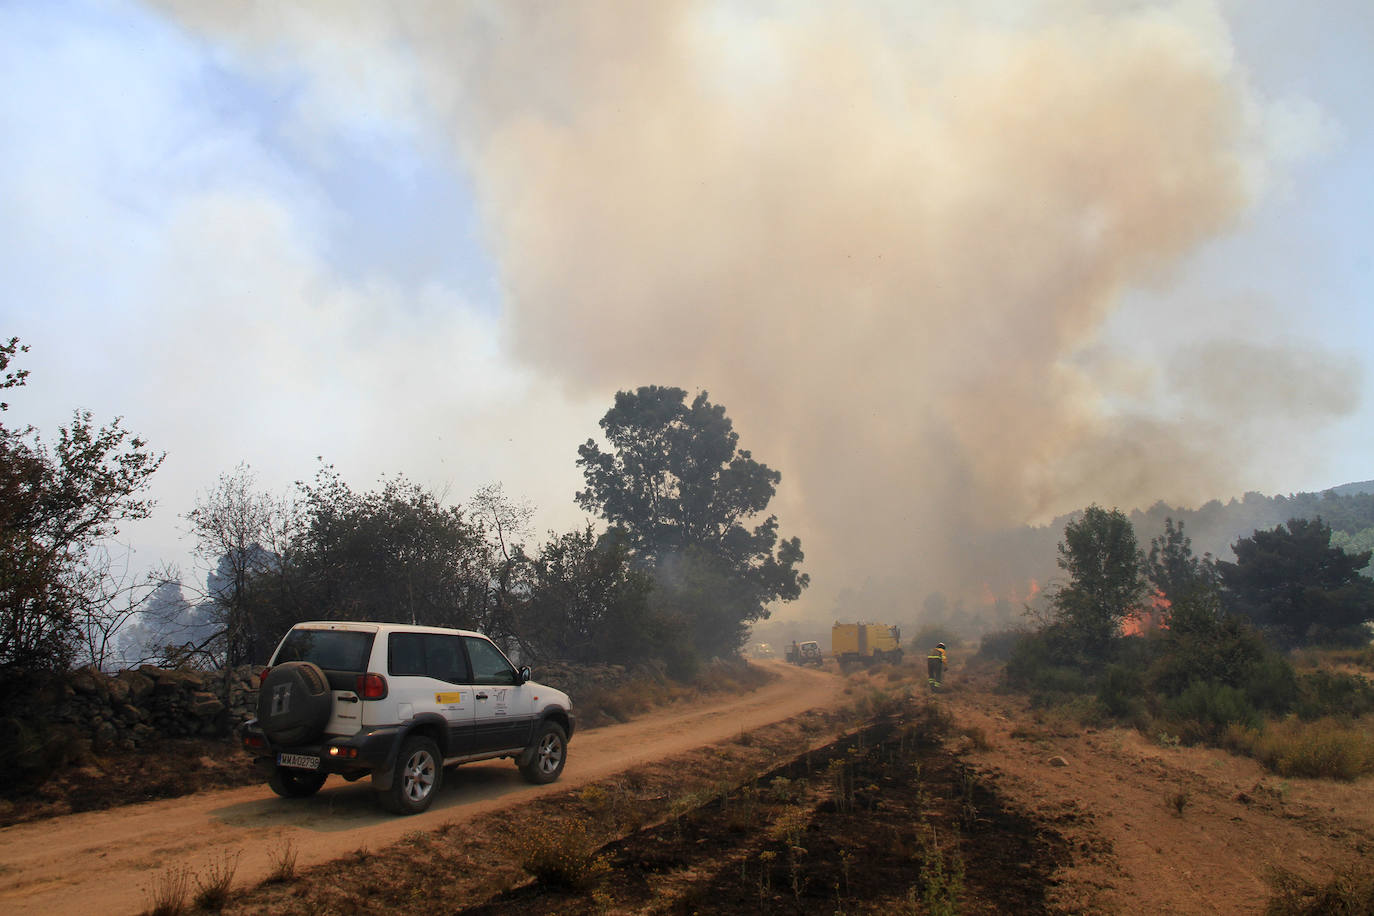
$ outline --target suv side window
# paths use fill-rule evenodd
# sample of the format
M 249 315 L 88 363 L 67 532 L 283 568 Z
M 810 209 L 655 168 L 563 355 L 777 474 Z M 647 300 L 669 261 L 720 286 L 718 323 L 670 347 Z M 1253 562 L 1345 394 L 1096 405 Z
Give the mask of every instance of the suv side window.
M 464 684 L 471 683 L 460 640 L 457 636 L 434 634 L 424 634 L 427 670 L 430 677 L 456 684 Z
M 464 637 L 472 667 L 472 683 L 476 685 L 494 685 L 513 686 L 517 684 L 517 676 L 515 670 L 501 652 L 492 644 L 486 640 L 472 637 Z
M 458 636 L 428 633 L 390 633 L 388 639 L 388 670 L 392 676 L 425 676 L 457 684 L 468 683 L 467 668 Z
M 393 676 L 422 676 L 426 674 L 425 656 L 423 640 L 423 634 L 415 633 L 391 633 L 388 637 L 388 671 Z

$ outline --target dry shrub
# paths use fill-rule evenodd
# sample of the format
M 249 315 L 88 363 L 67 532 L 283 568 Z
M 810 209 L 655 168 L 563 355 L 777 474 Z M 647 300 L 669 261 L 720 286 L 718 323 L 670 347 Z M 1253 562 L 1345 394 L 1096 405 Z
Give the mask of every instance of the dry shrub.
M 195 905 L 201 909 L 215 911 L 222 909 L 228 899 L 230 888 L 237 869 L 240 853 L 236 851 L 232 853 L 226 850 L 219 860 L 210 862 L 203 875 L 198 873 L 194 878 L 197 890 L 194 899 Z
M 1266 916 L 1328 916 L 1333 913 L 1348 916 L 1366 916 L 1374 913 L 1374 873 L 1366 865 L 1363 869 L 1352 867 L 1335 874 L 1323 885 L 1318 885 L 1286 870 L 1276 870 L 1270 878 L 1273 894 L 1266 908 Z
M 584 819 L 574 818 L 559 824 L 544 824 L 517 836 L 512 845 L 514 854 L 523 870 L 543 884 L 577 890 L 585 890 L 596 884 L 610 869 L 604 857 L 598 854 L 600 843 Z
M 971 747 L 978 751 L 987 751 L 991 746 L 984 729 L 978 726 L 967 726 L 962 729 L 962 734 L 969 739 Z
M 1263 730 L 1234 725 L 1227 731 L 1223 742 L 1228 748 L 1253 757 L 1270 770 L 1284 776 L 1334 779 L 1350 781 L 1374 772 L 1374 736 L 1368 727 L 1331 718 L 1309 722 L 1293 719 L 1269 723 Z
M 187 911 L 187 898 L 189 893 L 190 877 L 189 868 L 183 865 L 169 868 L 156 878 L 153 884 L 148 890 L 150 905 L 144 916 L 180 916 Z
M 293 840 L 289 837 L 284 840 L 282 845 L 269 849 L 268 854 L 272 864 L 272 870 L 267 879 L 267 883 L 290 883 L 296 876 L 296 869 L 298 854 L 298 850 Z

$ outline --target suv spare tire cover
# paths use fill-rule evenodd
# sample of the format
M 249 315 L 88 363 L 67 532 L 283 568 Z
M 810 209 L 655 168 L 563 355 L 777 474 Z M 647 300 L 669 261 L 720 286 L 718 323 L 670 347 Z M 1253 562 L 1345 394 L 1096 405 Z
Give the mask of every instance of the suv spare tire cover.
M 332 711 L 333 695 L 324 672 L 312 662 L 296 661 L 273 667 L 260 688 L 257 707 L 259 725 L 274 744 L 297 745 L 311 743 L 320 737 Z

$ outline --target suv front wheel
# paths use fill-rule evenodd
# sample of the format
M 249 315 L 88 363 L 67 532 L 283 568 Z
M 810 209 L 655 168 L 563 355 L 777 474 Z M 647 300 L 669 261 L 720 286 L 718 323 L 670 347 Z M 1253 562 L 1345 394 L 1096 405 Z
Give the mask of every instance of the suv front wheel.
M 530 760 L 519 768 L 526 781 L 536 784 L 547 784 L 557 780 L 565 765 L 567 741 L 566 731 L 557 722 L 546 721 L 540 725 L 530 749 Z
M 437 745 L 428 738 L 418 736 L 407 738 L 401 747 L 395 766 L 391 787 L 380 794 L 383 804 L 397 814 L 416 814 L 424 811 L 430 806 L 442 783 L 443 769 L 443 760 Z

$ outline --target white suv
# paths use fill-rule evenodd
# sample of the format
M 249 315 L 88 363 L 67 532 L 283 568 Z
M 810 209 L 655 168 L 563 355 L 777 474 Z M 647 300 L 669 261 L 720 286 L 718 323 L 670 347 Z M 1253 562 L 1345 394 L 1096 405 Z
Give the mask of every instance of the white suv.
M 317 792 L 331 772 L 351 781 L 370 774 L 380 802 L 399 814 L 413 814 L 427 809 L 441 785 L 444 766 L 498 757 L 513 757 L 527 781 L 549 784 L 561 775 L 575 722 L 567 694 L 530 681 L 529 667 L 516 668 L 489 638 L 472 631 L 384 623 L 308 622 L 295 625 L 282 640 L 261 678 L 257 717 L 244 724 L 241 737 L 275 792 L 285 797 L 303 797 Z

